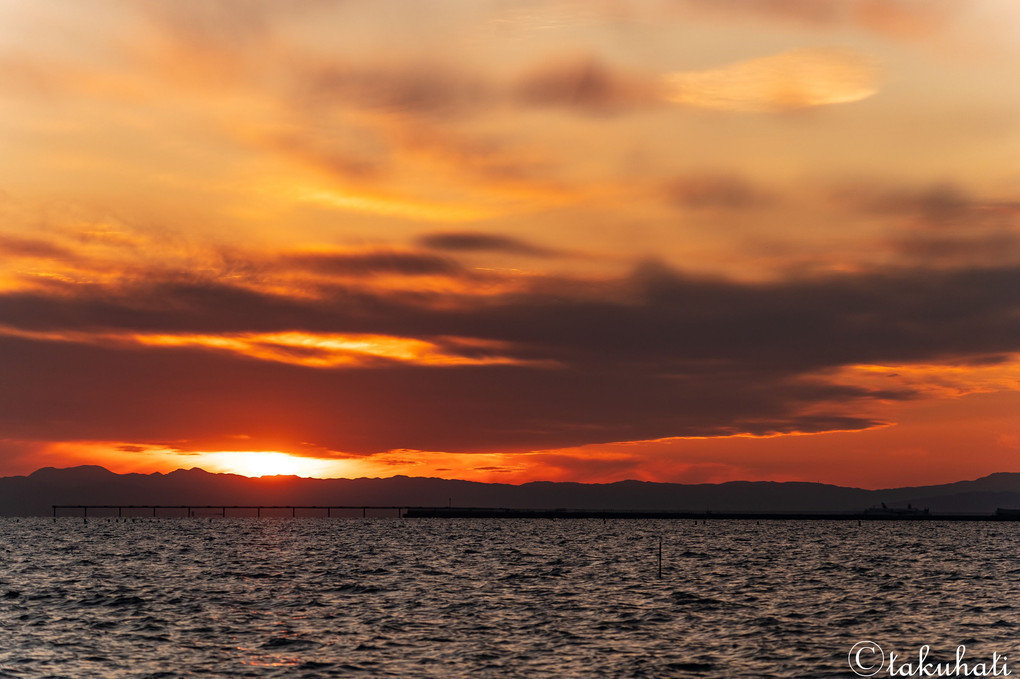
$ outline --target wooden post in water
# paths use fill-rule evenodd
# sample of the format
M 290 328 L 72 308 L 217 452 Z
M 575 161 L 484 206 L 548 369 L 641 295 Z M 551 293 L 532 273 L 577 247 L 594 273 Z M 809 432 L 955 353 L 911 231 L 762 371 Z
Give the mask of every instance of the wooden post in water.
M 258 506 L 257 509 L 257 518 L 260 518 L 261 514 L 261 506 Z
M 364 519 L 366 516 L 367 508 L 365 507 L 363 507 L 363 513 L 362 515 Z
M 224 505 L 221 509 L 221 517 L 224 518 L 225 518 L 225 512 L 226 508 Z
M 296 514 L 296 507 L 293 507 L 292 505 L 292 518 L 295 518 Z
M 327 507 L 327 518 L 330 518 L 331 516 L 331 507 Z
M 660 535 L 658 542 L 658 578 L 661 579 L 662 577 L 662 538 Z

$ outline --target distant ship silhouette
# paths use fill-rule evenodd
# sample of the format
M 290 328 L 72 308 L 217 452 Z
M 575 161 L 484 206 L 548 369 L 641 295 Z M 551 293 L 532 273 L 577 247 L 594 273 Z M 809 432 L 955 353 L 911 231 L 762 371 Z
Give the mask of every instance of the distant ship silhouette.
M 896 516 L 921 516 L 930 514 L 928 508 L 922 509 L 913 507 L 909 502 L 905 508 L 888 507 L 883 501 L 880 506 L 867 508 L 864 512 L 865 515 Z

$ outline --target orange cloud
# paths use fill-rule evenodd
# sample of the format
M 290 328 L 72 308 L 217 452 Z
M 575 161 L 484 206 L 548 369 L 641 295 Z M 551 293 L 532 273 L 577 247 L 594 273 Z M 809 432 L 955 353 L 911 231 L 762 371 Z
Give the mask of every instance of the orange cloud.
M 1010 83 L 1013 51 L 986 60 L 889 40 L 929 32 L 965 4 L 946 0 L 686 0 L 626 9 L 627 26 L 601 12 L 529 6 L 528 21 L 506 24 L 504 3 L 438 3 L 427 11 L 439 32 L 388 6 L 313 0 L 148 1 L 126 8 L 98 2 L 86 21 L 42 0 L 0 10 L 0 138 L 5 139 L 0 164 L 0 435 L 29 440 L 128 441 L 139 460 L 164 441 L 211 454 L 362 455 L 352 473 L 415 472 L 491 479 L 777 478 L 835 467 L 782 458 L 784 446 L 820 451 L 837 439 L 845 458 L 877 459 L 852 441 L 887 439 L 905 403 L 946 401 L 957 405 L 1017 388 L 1018 208 L 1012 146 L 1019 101 Z M 995 44 L 1013 6 L 1006 0 L 980 1 L 946 32 L 975 44 Z M 879 92 L 880 68 L 867 54 L 879 55 L 898 85 L 849 115 L 760 115 L 861 101 Z M 940 448 L 921 429 L 884 449 L 891 454 Z M 843 205 L 825 203 L 824 187 L 841 177 L 861 179 Z M 828 44 L 837 38 L 852 49 L 801 49 L 774 55 L 775 46 Z M 717 460 L 687 454 L 694 446 L 719 452 Z M 692 62 L 719 67 L 670 73 Z M 759 449 L 785 464 L 752 459 Z M 773 55 L 730 64 L 735 55 Z
M 665 98 L 671 102 L 701 108 L 742 112 L 778 112 L 818 106 L 860 101 L 878 93 L 878 68 L 872 60 L 860 54 L 846 50 L 807 48 L 737 63 L 706 71 L 672 73 L 663 77 L 666 89 Z
M 225 351 L 263 360 L 320 368 L 367 365 L 379 360 L 431 366 L 523 364 L 527 362 L 507 357 L 495 356 L 471 357 L 445 352 L 436 344 L 418 339 L 371 335 L 358 335 L 316 334 L 297 332 L 281 332 L 232 335 L 132 335 L 132 340 L 146 346 L 186 347 L 193 346 Z M 496 343 L 481 343 L 477 341 L 465 341 L 465 347 L 492 349 Z M 459 340 L 451 339 L 447 346 L 456 346 Z
M 103 346 L 188 347 L 214 350 L 261 360 L 305 367 L 324 368 L 370 366 L 382 361 L 428 366 L 465 366 L 551 364 L 498 355 L 498 350 L 509 348 L 504 343 L 466 338 L 443 337 L 443 346 L 424 340 L 380 335 L 291 332 L 211 334 L 169 334 L 62 332 L 27 331 L 0 325 L 0 335 L 45 341 L 68 342 Z M 451 351 L 459 348 L 466 353 L 462 354 Z
M 298 189 L 295 193 L 295 199 L 342 210 L 408 218 L 425 221 L 464 222 L 489 218 L 499 215 L 502 211 L 492 206 L 487 207 L 470 202 L 441 202 L 418 200 L 393 196 L 373 195 L 369 193 L 321 188 L 319 189 Z
M 979 393 L 990 393 L 998 391 L 1020 391 L 1020 355 L 989 356 L 982 360 L 976 359 L 939 362 L 868 364 L 848 366 L 833 373 L 832 378 L 840 383 L 875 389 L 904 388 L 935 398 L 950 398 Z

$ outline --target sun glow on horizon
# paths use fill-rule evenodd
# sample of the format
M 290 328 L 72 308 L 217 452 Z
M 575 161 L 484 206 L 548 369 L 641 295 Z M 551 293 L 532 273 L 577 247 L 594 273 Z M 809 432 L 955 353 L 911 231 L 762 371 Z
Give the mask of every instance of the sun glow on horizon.
M 235 474 L 253 478 L 278 475 L 318 478 L 349 478 L 365 475 L 359 459 L 294 454 L 277 450 L 217 450 L 195 451 L 183 450 L 172 446 L 104 441 L 53 442 L 38 452 L 39 462 L 22 472 L 26 474 L 43 465 L 62 467 L 85 464 L 98 464 L 117 474 L 138 473 L 143 474 L 160 473 L 167 474 L 176 470 L 198 468 L 210 473 Z
M 344 476 L 343 471 L 346 467 L 344 461 L 321 458 L 304 457 L 276 451 L 224 451 L 197 454 L 201 458 L 198 465 L 208 471 L 216 473 L 231 473 L 249 477 L 277 476 L 276 475 L 324 478 Z

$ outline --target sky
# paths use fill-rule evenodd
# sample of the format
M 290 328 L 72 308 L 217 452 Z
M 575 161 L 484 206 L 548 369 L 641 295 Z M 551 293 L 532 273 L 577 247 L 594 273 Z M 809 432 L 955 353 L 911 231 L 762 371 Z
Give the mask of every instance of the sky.
M 212 471 L 313 476 L 430 476 L 497 482 L 805 480 L 873 488 L 948 482 L 1020 468 L 1020 4 L 1010 0 L 380 0 L 366 4 L 341 0 L 91 0 L 0 0 L 0 475 L 25 474 L 44 466 L 99 464 L 119 473 L 198 467 Z

